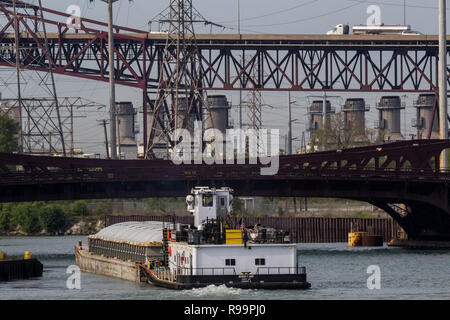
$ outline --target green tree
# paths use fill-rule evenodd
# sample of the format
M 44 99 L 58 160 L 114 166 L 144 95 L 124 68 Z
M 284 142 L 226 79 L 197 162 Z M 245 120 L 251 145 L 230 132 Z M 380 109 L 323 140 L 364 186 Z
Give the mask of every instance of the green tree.
M 279 206 L 278 209 L 278 214 L 281 218 L 284 214 L 284 211 L 282 207 Z
M 41 227 L 39 223 L 38 213 L 37 210 L 37 206 L 30 203 L 22 203 L 17 205 L 12 209 L 11 213 L 12 217 L 11 221 L 12 221 L 14 225 L 19 226 L 20 230 L 26 233 L 31 234 L 35 233 L 40 231 Z
M 243 213 L 244 203 L 244 201 L 236 197 L 234 197 L 232 201 L 233 212 L 236 214 Z
M 151 212 L 150 213 L 151 215 L 155 214 L 159 215 L 160 214 L 166 214 L 168 211 L 168 199 L 162 198 L 150 198 L 145 200 L 145 202 L 148 208 Z
M 359 126 L 358 124 L 351 121 L 346 121 L 343 113 L 335 113 L 337 114 L 330 115 L 325 122 L 322 128 L 314 131 L 310 144 L 313 146 L 315 151 L 337 150 L 373 144 L 380 139 L 379 135 L 376 137 L 376 132 L 363 126 Z
M 56 233 L 60 231 L 65 225 L 65 217 L 63 212 L 61 208 L 55 205 L 48 206 L 40 207 L 39 218 L 42 226 L 47 232 L 52 233 Z
M 97 205 L 95 209 L 95 214 L 99 217 L 104 217 L 105 215 L 112 214 L 112 208 L 113 210 L 112 201 L 108 200 L 100 200 Z
M 0 211 L 0 232 L 7 232 L 11 230 L 11 222 L 12 218 L 11 211 L 11 205 L 3 205 L 1 210 Z
M 77 216 L 81 216 L 83 217 L 87 216 L 89 212 L 87 202 L 84 200 L 78 200 L 78 201 L 73 202 L 71 210 L 73 215 Z
M 3 115 L 0 115 L 0 152 L 9 153 L 18 151 L 18 142 L 17 135 L 19 131 L 19 124 L 15 121 Z

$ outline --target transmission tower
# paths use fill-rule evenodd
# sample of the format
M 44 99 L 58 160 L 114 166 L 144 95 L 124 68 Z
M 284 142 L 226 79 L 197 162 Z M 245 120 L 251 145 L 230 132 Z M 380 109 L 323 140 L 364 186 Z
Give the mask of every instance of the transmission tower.
M 163 157 L 177 142 L 171 140 L 171 134 L 177 129 L 183 128 L 193 131 L 195 121 L 202 121 L 210 115 L 205 94 L 202 90 L 202 72 L 199 53 L 195 35 L 194 24 L 199 23 L 219 26 L 207 20 L 193 7 L 192 0 L 171 0 L 168 8 L 160 14 L 158 19 L 151 20 L 149 24 L 159 23 L 159 31 L 167 32 L 167 38 L 163 54 L 159 61 L 160 65 L 158 79 L 159 84 L 154 96 L 145 106 L 144 113 L 148 110 L 148 114 L 144 116 L 148 124 L 148 131 L 145 158 Z
M 262 96 L 260 90 L 254 89 L 247 92 L 247 100 L 245 106 L 247 107 L 247 111 L 248 125 L 250 129 L 258 130 L 262 129 L 262 107 L 263 105 L 262 100 Z M 252 72 L 252 77 L 255 81 L 256 78 L 256 72 Z
M 54 97 L 48 97 L 46 98 L 21 98 L 20 105 L 24 115 L 20 120 L 18 99 L 2 99 L 0 105 L 0 114 L 4 114 L 21 123 L 21 133 L 24 153 L 45 155 L 54 154 L 65 155 L 63 146 L 69 147 L 67 151 L 73 157 L 75 146 L 74 139 L 74 119 L 87 117 L 86 112 L 92 112 L 89 110 L 104 108 L 106 106 L 78 97 L 60 97 L 56 108 Z M 61 131 L 63 135 L 63 140 L 61 137 Z
M 60 142 L 61 153 L 66 156 L 66 150 L 64 132 L 64 125 L 61 119 L 59 101 L 56 90 L 55 80 L 51 66 L 44 61 L 51 61 L 50 57 L 46 26 L 42 8 L 42 1 L 39 0 L 37 5 L 15 0 L 4 0 L 0 2 L 3 7 L 8 7 L 12 9 L 13 23 L 8 24 L 7 22 L 11 17 L 4 14 L 0 17 L 0 24 L 6 25 L 14 36 L 14 38 L 9 47 L 5 48 L 11 54 L 5 54 L 3 57 L 6 62 L 15 67 L 17 91 L 17 99 L 14 106 L 8 106 L 18 111 L 17 119 L 21 127 L 19 142 L 20 151 L 26 150 L 24 131 L 30 131 L 32 128 L 43 127 L 39 122 L 51 123 L 53 132 L 50 136 L 43 134 L 41 138 L 44 139 L 49 146 L 53 145 L 51 138 L 54 134 Z M 23 95 L 24 87 L 22 84 L 24 81 L 23 75 L 25 72 L 21 70 L 21 62 L 26 59 L 41 64 L 43 68 L 48 68 L 48 73 L 42 73 L 38 71 L 33 72 L 38 78 L 38 86 L 46 91 L 46 94 L 51 96 L 52 103 L 45 97 L 46 102 L 32 108 L 23 101 L 31 101 Z M 39 55 L 33 47 L 21 47 L 20 42 L 22 32 L 29 32 L 21 25 L 20 20 L 27 21 L 33 26 L 33 33 L 43 35 L 41 45 L 44 49 L 45 56 Z M 23 124 L 22 120 L 26 118 L 30 124 L 27 129 Z M 52 119 L 45 116 L 53 113 L 54 110 L 57 115 Z M 7 87 L 11 84 L 2 79 L 2 85 Z M 38 93 L 33 89 L 33 99 Z M 28 73 L 26 79 L 27 83 L 31 78 Z M 58 152 L 54 148 L 51 152 Z
M 248 151 L 252 154 L 257 154 L 259 148 L 264 148 L 264 143 L 261 143 L 260 138 L 258 134 L 259 130 L 263 128 L 262 125 L 262 109 L 265 105 L 262 100 L 262 95 L 260 91 L 255 84 L 255 87 L 248 91 L 246 95 L 246 100 L 241 106 L 245 107 L 247 112 L 247 128 L 253 130 L 257 134 L 256 139 L 256 145 L 251 148 L 257 147 L 256 148 Z M 250 72 L 249 79 L 252 79 L 249 82 L 256 84 L 258 83 L 258 78 L 259 70 L 257 66 L 253 65 Z M 242 59 L 244 65 L 246 59 L 248 61 L 253 57 L 249 56 Z

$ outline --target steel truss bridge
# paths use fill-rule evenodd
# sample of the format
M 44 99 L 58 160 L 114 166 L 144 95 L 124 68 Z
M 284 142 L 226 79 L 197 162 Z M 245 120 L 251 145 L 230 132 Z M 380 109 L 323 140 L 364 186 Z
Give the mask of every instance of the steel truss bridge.
M 206 91 L 213 90 L 305 91 L 390 92 L 438 93 L 438 35 L 344 35 L 340 36 L 322 35 L 266 35 L 200 34 L 195 36 L 195 41 L 198 66 L 192 66 L 192 70 L 200 70 L 198 89 Z M 81 18 L 80 28 L 74 31 L 68 28 L 67 21 L 70 15 L 47 8 L 41 9 L 45 19 L 41 19 L 40 8 L 17 0 L 17 24 L 12 6 L 14 0 L 0 0 L 0 13 L 6 21 L 0 29 L 0 66 L 16 66 L 16 50 L 15 39 L 19 37 L 19 68 L 47 72 L 51 70 L 57 74 L 105 82 L 109 81 L 111 70 L 108 61 L 108 34 L 105 23 L 89 19 Z M 115 26 L 115 64 L 113 72 L 117 84 L 142 89 L 143 114 L 153 114 L 156 92 L 163 74 L 171 74 L 170 66 L 163 64 L 167 39 L 166 34 L 157 34 L 125 27 Z M 144 119 L 144 151 L 152 142 L 155 128 L 148 128 Z M 46 33 L 42 32 L 42 22 L 46 25 Z
M 384 210 L 396 220 L 413 240 L 450 240 L 450 172 L 439 171 L 439 156 L 443 149 L 450 149 L 450 140 L 417 140 L 343 150 L 280 157 L 278 175 L 264 176 L 260 174 L 261 164 L 254 164 L 212 165 L 176 165 L 166 160 L 112 160 L 65 158 L 8 154 L 0 154 L 0 202 L 8 202 L 116 198 L 183 197 L 189 193 L 192 187 L 202 185 L 219 187 L 228 186 L 234 188 L 236 196 L 319 197 L 344 198 L 368 202 Z
M 200 55 L 202 90 L 252 90 L 269 91 L 273 90 L 310 91 L 399 92 L 436 92 L 438 72 L 438 35 L 344 35 L 340 36 L 324 35 L 272 35 L 200 34 L 195 36 Z M 50 66 L 55 73 L 108 82 L 111 68 L 108 64 L 108 46 L 106 24 L 98 21 L 82 18 L 80 30 L 70 31 L 66 24 L 69 14 L 43 8 L 43 12 L 53 19 L 45 19 L 49 49 L 46 55 L 43 33 L 38 31 L 42 19 L 37 15 L 19 14 L 20 28 L 27 31 L 20 34 L 20 68 L 47 72 Z M 158 85 L 162 58 L 168 36 L 119 26 L 115 26 L 115 46 L 116 62 L 114 73 L 118 84 L 147 90 L 156 89 Z M 0 66 L 15 66 L 15 32 L 14 13 L 10 7 L 13 0 L 0 0 L 0 12 L 6 17 L 7 23 L 0 29 Z M 28 5 L 37 12 L 40 8 Z

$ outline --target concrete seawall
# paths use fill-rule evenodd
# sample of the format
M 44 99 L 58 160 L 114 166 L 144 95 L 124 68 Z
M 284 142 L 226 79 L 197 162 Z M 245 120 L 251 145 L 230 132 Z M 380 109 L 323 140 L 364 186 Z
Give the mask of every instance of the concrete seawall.
M 75 246 L 75 251 L 76 265 L 84 272 L 107 276 L 134 282 L 146 282 L 147 280 L 145 276 L 141 271 L 138 265 L 134 262 L 125 261 L 121 260 L 93 254 L 89 252 L 85 247 Z

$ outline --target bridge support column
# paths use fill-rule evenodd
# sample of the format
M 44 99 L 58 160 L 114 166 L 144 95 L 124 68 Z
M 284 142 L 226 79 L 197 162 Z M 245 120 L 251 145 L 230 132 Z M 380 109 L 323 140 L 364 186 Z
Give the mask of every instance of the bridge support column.
M 439 110 L 440 132 L 440 139 L 448 139 L 448 123 L 447 116 L 448 118 L 447 107 L 448 104 L 447 99 L 447 51 L 446 26 L 446 0 L 439 0 Z M 440 166 L 441 170 L 448 170 L 448 150 L 446 149 L 442 152 L 441 157 Z

